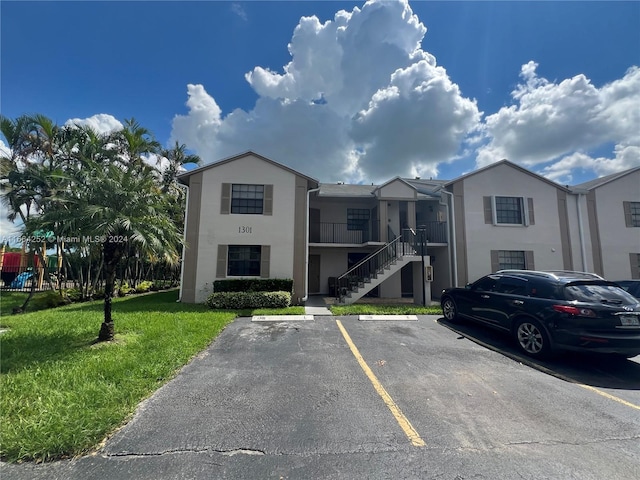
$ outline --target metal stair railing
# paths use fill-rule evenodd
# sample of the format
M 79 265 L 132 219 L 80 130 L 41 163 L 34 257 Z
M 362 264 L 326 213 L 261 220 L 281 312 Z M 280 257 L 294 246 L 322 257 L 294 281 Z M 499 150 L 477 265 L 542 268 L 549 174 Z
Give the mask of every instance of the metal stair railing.
M 402 235 L 396 237 L 391 241 L 356 264 L 336 279 L 336 298 L 340 304 L 346 296 L 374 278 L 386 268 L 403 256 L 409 254 L 413 255 L 416 253 L 415 246 L 416 248 L 415 234 L 409 230 L 405 230 Z

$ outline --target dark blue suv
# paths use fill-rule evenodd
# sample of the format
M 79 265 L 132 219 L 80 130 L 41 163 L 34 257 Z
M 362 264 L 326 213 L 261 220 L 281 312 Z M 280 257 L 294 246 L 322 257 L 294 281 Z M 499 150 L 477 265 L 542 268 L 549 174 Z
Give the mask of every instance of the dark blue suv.
M 530 356 L 543 358 L 556 350 L 575 350 L 617 354 L 630 358 L 640 354 L 640 301 L 612 282 L 607 281 L 595 274 L 581 272 L 559 271 L 503 270 L 483 277 L 463 288 L 450 288 L 442 291 L 441 304 L 445 319 L 452 321 L 467 319 L 484 323 L 510 333 L 521 350 Z

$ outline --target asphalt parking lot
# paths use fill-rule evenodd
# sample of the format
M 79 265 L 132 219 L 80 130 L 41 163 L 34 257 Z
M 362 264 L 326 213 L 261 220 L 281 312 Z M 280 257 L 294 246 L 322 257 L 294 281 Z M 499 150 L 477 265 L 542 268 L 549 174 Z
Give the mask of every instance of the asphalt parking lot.
M 583 356 L 564 356 L 550 362 L 534 363 L 519 356 L 505 336 L 471 325 L 450 325 L 439 317 L 421 316 L 418 321 L 359 321 L 353 317 L 316 317 L 314 321 L 253 323 L 246 317 L 234 321 L 206 351 L 184 368 L 178 376 L 140 406 L 134 418 L 92 456 L 44 465 L 1 465 L 2 479 L 244 478 L 312 479 L 317 478 L 472 479 L 636 479 L 640 470 L 640 358 L 621 362 Z

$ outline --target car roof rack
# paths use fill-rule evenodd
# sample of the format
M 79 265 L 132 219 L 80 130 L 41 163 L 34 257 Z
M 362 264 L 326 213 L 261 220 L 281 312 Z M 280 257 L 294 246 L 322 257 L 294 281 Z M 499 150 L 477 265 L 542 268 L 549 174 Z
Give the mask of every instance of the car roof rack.
M 591 272 L 578 271 L 568 270 L 548 270 L 547 272 L 551 273 L 560 277 L 563 276 L 579 275 L 601 280 L 605 279 L 601 276 Z
M 555 279 L 557 280 L 563 277 L 570 276 L 581 276 L 600 280 L 604 280 L 604 278 L 594 273 L 568 270 L 547 270 L 543 271 L 520 269 L 506 269 L 497 271 L 496 273 L 503 274 L 523 274 Z

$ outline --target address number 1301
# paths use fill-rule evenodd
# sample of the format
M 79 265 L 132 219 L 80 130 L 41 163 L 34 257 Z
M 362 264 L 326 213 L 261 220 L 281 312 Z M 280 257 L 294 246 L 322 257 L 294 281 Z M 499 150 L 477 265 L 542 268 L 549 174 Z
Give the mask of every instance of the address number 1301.
M 239 226 L 238 229 L 238 233 L 241 234 L 251 234 L 252 232 L 252 227 L 250 226 Z

